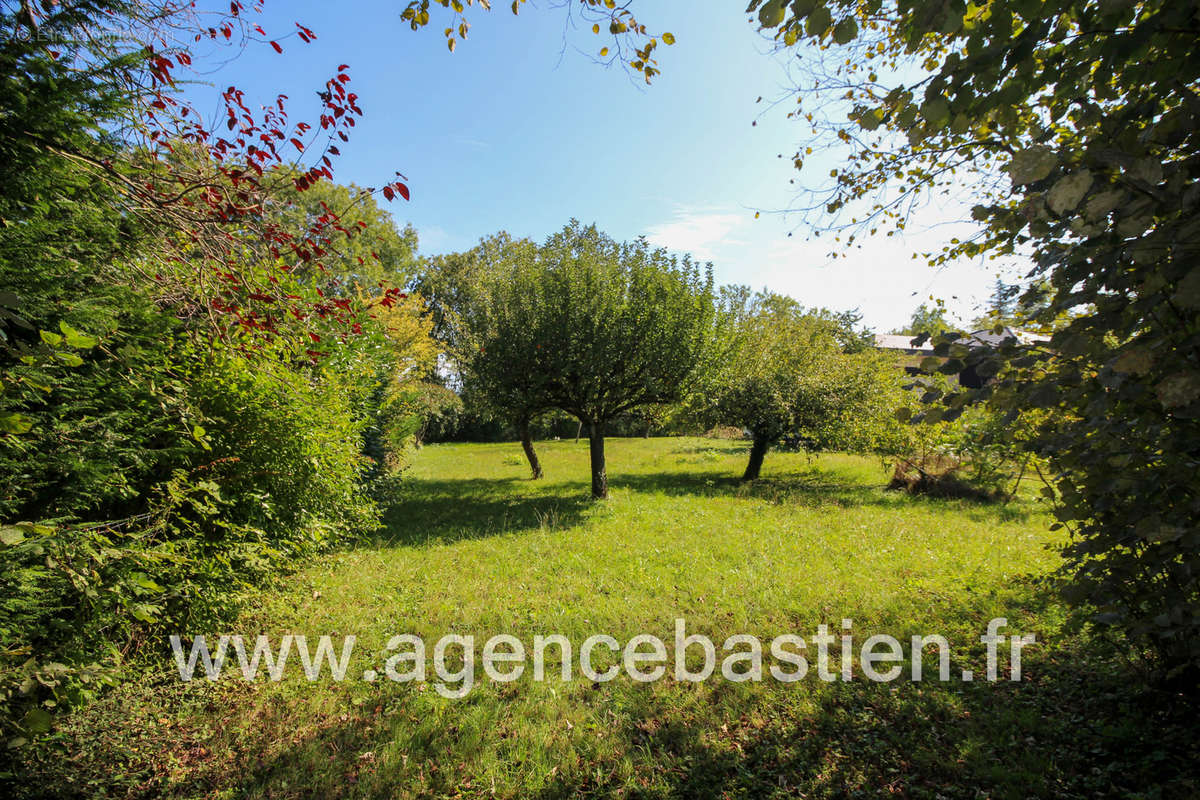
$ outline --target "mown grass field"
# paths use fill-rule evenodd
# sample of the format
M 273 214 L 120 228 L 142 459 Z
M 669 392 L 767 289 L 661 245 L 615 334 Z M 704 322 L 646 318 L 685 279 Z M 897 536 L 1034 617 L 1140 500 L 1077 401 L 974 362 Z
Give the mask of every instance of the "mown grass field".
M 304 682 L 295 668 L 280 683 L 245 683 L 238 675 L 184 684 L 168 668 L 124 687 L 67 720 L 37 752 L 25 790 L 32 796 L 159 796 L 220 798 L 913 797 L 1187 797 L 1200 795 L 1188 720 L 1167 697 L 1135 686 L 1126 668 L 1086 632 L 1076 632 L 1042 581 L 1059 563 L 1045 514 L 1031 499 L 1003 506 L 916 498 L 884 491 L 887 474 L 876 459 L 772 453 L 756 486 L 739 485 L 746 445 L 705 439 L 616 439 L 608 442 L 612 499 L 597 505 L 588 500 L 587 442 L 541 443 L 546 480 L 531 483 L 517 445 L 437 445 L 419 452 L 401 503 L 374 545 L 331 556 L 254 598 L 230 633 L 358 636 L 347 681 Z M 859 642 L 871 633 L 944 635 L 953 647 L 951 682 L 937 682 L 934 659 L 926 659 L 926 681 L 889 683 L 820 681 L 814 671 L 798 683 L 675 682 L 635 683 L 624 676 L 600 685 L 582 678 L 495 684 L 480 675 L 465 700 L 442 699 L 429 684 L 351 681 L 371 666 L 382 671 L 383 649 L 392 633 L 415 633 L 431 644 L 446 632 L 475 635 L 478 647 L 492 634 L 564 634 L 576 643 L 598 632 L 623 642 L 639 632 L 671 640 L 676 617 L 720 643 L 731 633 L 813 635 L 821 622 L 838 633 L 847 617 Z M 1037 635 L 1023 657 L 1024 681 L 962 683 L 961 669 L 985 673 L 981 634 L 992 617 L 1007 617 L 1008 632 Z

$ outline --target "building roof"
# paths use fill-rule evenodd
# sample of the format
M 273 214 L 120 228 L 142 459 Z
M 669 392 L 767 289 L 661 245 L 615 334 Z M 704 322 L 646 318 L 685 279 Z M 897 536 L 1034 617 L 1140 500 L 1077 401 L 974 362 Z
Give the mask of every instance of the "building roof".
M 875 334 L 875 347 L 882 349 L 890 349 L 917 352 L 932 352 L 933 348 L 932 344 L 928 340 L 918 348 L 912 344 L 913 337 L 908 335 L 896 334 Z
M 1011 337 L 1021 344 L 1027 344 L 1050 341 L 1050 336 L 1024 331 L 1006 326 L 998 334 L 992 329 L 983 329 L 972 332 L 958 339 L 955 343 L 964 344 L 973 347 L 984 346 L 995 347 Z M 933 352 L 932 340 L 926 340 L 919 348 L 912 343 L 914 337 L 904 334 L 875 334 L 875 346 L 880 349 L 901 350 L 910 353 Z
M 1050 341 L 1051 336 L 1033 333 L 1006 326 L 998 333 L 993 329 L 985 329 L 973 332 L 957 341 L 971 346 L 985 346 L 994 347 L 1011 338 L 1016 340 L 1018 344 L 1025 345 L 1040 342 L 1046 342 Z

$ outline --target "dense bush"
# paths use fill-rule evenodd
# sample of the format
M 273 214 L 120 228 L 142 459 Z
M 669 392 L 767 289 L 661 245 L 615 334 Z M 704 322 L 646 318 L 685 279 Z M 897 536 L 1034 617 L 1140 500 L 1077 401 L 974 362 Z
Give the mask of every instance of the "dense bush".
M 894 470 L 889 489 L 939 497 L 952 497 L 991 501 L 1005 501 L 1014 497 L 1031 458 L 1009 434 L 1009 429 L 998 416 L 980 408 L 952 422 L 944 422 L 915 427 L 887 454 Z
M 138 95 L 118 78 L 142 75 L 145 52 L 109 55 L 73 38 L 97 19 L 120 19 L 133 6 L 100 0 L 58 5 L 42 23 L 46 39 L 61 40 L 70 57 L 50 55 L 37 37 L 0 40 L 0 431 L 0 731 L 15 744 L 47 728 L 52 713 L 94 694 L 143 648 L 162 654 L 162 634 L 190 631 L 233 613 L 240 589 L 284 572 L 306 556 L 374 529 L 383 482 L 394 481 L 421 407 L 397 399 L 429 369 L 431 346 L 419 303 L 379 289 L 355 295 L 352 274 L 279 269 L 266 247 L 237 246 L 242 227 L 206 222 L 205 234 L 244 253 L 243 263 L 225 259 L 222 289 L 200 281 L 198 241 L 121 195 L 129 185 L 113 172 L 135 163 L 130 144 L 115 137 Z M 376 277 L 401 275 L 411 262 L 415 234 L 398 234 L 370 197 L 355 197 L 370 241 L 389 257 Z M 281 243 L 291 227 L 311 227 L 315 200 L 304 210 L 286 195 L 271 210 Z M 6 31 L 23 24 L 7 7 L 0 14 Z M 358 267 L 351 247 L 332 267 Z M 285 312 L 277 304 L 292 297 L 305 304 Z M 326 197 L 349 197 L 349 190 L 334 189 Z
M 45 726 L 45 712 L 88 696 L 122 660 L 117 656 L 156 631 L 173 632 L 233 612 L 238 590 L 286 570 L 298 560 L 373 529 L 378 518 L 369 480 L 375 462 L 364 454 L 369 430 L 377 430 L 396 447 L 403 447 L 406 435 L 374 402 L 376 375 L 393 355 L 381 331 L 351 339 L 327 360 L 339 368 L 327 369 L 288 357 L 287 351 L 248 357 L 236 349 L 117 328 L 101 335 L 75 367 L 51 356 L 4 368 L 6 409 L 19 411 L 29 428 L 0 435 L 0 465 L 10 477 L 4 499 L 6 524 L 0 532 L 0 629 L 6 645 L 0 656 L 0 693 L 6 718 L 24 736 Z M 168 317 L 149 314 L 150 330 L 170 333 L 179 327 Z M 395 464 L 377 473 L 395 475 Z

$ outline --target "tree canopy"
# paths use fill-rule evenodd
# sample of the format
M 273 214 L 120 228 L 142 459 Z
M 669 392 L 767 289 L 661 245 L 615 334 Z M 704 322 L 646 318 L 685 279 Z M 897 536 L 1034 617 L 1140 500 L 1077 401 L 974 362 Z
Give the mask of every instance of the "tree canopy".
M 1200 439 L 1200 226 L 1196 222 L 1200 208 L 1200 53 L 1194 46 L 1199 25 L 1194 2 L 1074 0 L 916 3 L 848 0 L 752 0 L 748 9 L 782 49 L 804 47 L 794 116 L 806 123 L 813 137 L 792 156 L 806 178 L 809 219 L 853 237 L 904 224 L 915 198 L 933 191 L 960 194 L 966 182 L 974 196 L 978 236 L 948 242 L 935 264 L 960 256 L 1032 255 L 1031 289 L 1043 298 L 1034 320 L 1056 328 L 1050 346 L 1012 346 L 997 353 L 939 341 L 937 353 L 993 377 L 976 395 L 1013 415 L 1030 408 L 1050 411 L 1032 446 L 1052 463 L 1059 520 L 1075 534 L 1066 551 L 1074 598 L 1096 610 L 1095 621 L 1118 624 L 1161 657 L 1165 672 L 1200 675 L 1200 536 L 1194 523 L 1200 507 L 1194 443 Z M 824 180 L 803 171 L 810 147 L 838 145 L 846 160 Z
M 556 407 L 576 417 L 589 430 L 594 497 L 607 497 L 603 425 L 623 413 L 647 405 L 678 401 L 709 340 L 713 312 L 711 276 L 686 258 L 681 262 L 641 240 L 620 244 L 592 227 L 573 221 L 538 247 L 516 247 L 504 270 L 495 273 L 466 327 L 471 333 L 472 354 L 466 356 L 467 373 L 479 378 L 500 403 L 529 412 Z

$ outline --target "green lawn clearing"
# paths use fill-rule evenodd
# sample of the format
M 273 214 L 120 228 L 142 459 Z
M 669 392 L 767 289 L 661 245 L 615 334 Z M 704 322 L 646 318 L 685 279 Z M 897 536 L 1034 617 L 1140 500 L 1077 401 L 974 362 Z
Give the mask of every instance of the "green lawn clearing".
M 169 665 L 69 717 L 35 754 L 29 794 L 227 798 L 908 797 L 1188 797 L 1200 792 L 1195 776 L 1196 746 L 1168 698 L 1141 689 L 1091 634 L 1075 632 L 1043 581 L 1059 562 L 1047 517 L 1031 499 L 1000 506 L 925 499 L 884 491 L 888 475 L 878 460 L 844 455 L 769 454 L 762 479 L 750 487 L 737 482 L 748 452 L 745 443 L 693 438 L 609 439 L 610 501 L 589 501 L 586 441 L 539 443 L 547 478 L 532 483 L 517 445 L 431 445 L 418 453 L 401 501 L 375 544 L 329 557 L 252 599 L 230 633 L 358 637 L 346 680 L 309 683 L 290 667 L 281 682 L 246 682 L 231 668 L 219 681 L 182 683 Z M 837 635 L 848 618 L 858 647 L 869 634 L 941 634 L 952 645 L 951 681 L 938 682 L 933 654 L 924 659 L 925 680 L 873 683 L 855 665 L 854 680 L 825 682 L 811 671 L 799 682 L 730 682 L 716 675 L 702 682 L 591 681 L 574 669 L 570 682 L 550 679 L 495 683 L 479 673 L 465 699 L 445 699 L 432 684 L 361 680 L 368 668 L 382 673 L 389 636 L 412 632 L 432 643 L 447 632 L 475 636 L 477 650 L 492 634 L 511 633 L 528 646 L 535 635 L 563 634 L 577 646 L 591 634 L 608 633 L 621 643 L 642 632 L 672 641 L 675 618 L 720 644 L 732 634 L 812 636 L 823 622 Z M 1007 643 L 1001 646 L 1001 681 L 987 682 L 981 634 L 994 617 L 1007 618 L 1005 633 L 1037 636 L 1023 654 L 1023 681 L 1007 681 Z

